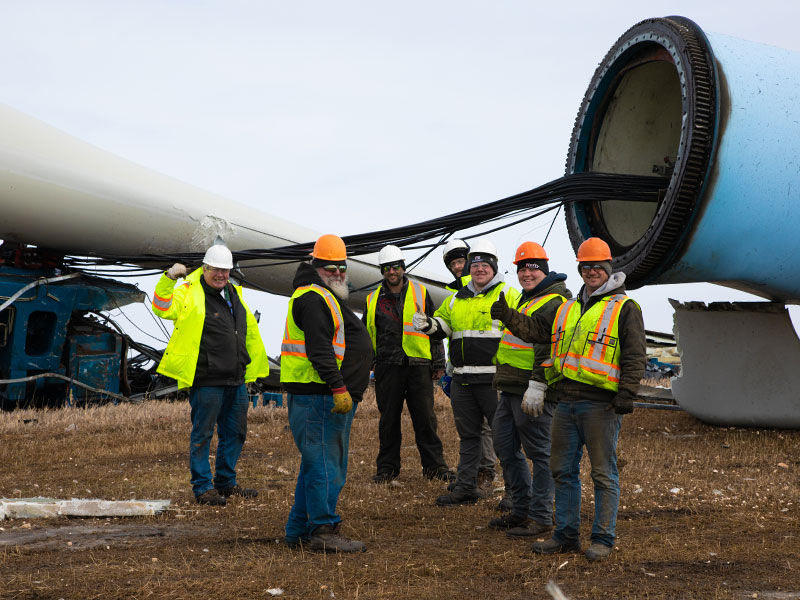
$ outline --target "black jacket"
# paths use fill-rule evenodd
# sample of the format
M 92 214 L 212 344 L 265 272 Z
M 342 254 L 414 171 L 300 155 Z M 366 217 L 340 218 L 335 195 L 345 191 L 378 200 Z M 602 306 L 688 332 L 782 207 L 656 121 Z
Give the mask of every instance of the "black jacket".
M 246 312 L 231 284 L 228 285 L 224 296 L 217 290 L 210 287 L 201 276 L 200 282 L 205 293 L 205 319 L 200 341 L 198 359 L 193 386 L 216 386 L 229 385 L 236 386 L 244 383 L 245 370 L 251 359 L 246 348 L 247 322 Z
M 345 350 L 341 368 L 337 367 L 335 356 L 331 344 L 334 334 L 334 325 L 330 310 L 324 299 L 318 293 L 307 293 L 294 300 L 292 309 L 294 322 L 305 333 L 306 351 L 309 359 L 325 384 L 313 382 L 309 383 L 282 382 L 287 392 L 297 394 L 331 394 L 331 389 L 346 387 L 355 401 L 360 400 L 369 383 L 369 375 L 372 362 L 372 345 L 367 331 L 360 319 L 344 301 L 339 301 L 344 325 L 345 339 Z M 324 285 L 316 270 L 309 263 L 301 263 L 298 267 L 293 283 L 294 288 L 312 284 L 316 284 L 334 292 Z

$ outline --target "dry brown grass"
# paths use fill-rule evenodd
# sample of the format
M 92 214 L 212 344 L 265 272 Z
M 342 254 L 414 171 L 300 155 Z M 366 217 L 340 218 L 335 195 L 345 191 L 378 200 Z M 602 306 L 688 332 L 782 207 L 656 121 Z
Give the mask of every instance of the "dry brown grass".
M 0 598 L 143 598 L 268 597 L 268 588 L 284 588 L 286 598 L 547 598 L 545 582 L 554 579 L 571 598 L 800 598 L 800 547 L 798 469 L 800 465 L 800 432 L 707 427 L 684 413 L 640 409 L 624 420 L 620 449 L 627 463 L 623 470 L 618 546 L 609 562 L 593 565 L 581 555 L 533 556 L 526 541 L 511 540 L 485 526 L 494 513 L 494 500 L 467 507 L 444 509 L 432 505 L 444 485 L 423 480 L 409 419 L 404 421 L 403 470 L 396 485 L 373 485 L 378 413 L 373 398 L 368 398 L 358 410 L 352 433 L 350 471 L 339 506 L 346 534 L 368 542 L 368 552 L 360 555 L 324 556 L 289 550 L 279 542 L 293 492 L 299 458 L 287 426 L 286 409 L 258 408 L 251 411 L 249 437 L 239 466 L 240 482 L 262 490 L 257 501 L 235 500 L 222 509 L 194 505 L 188 481 L 188 403 L 148 403 L 144 405 L 4 413 L 0 417 L 0 497 L 30 496 L 171 499 L 174 505 L 164 516 L 134 519 L 60 519 L 0 523 Z M 447 400 L 437 395 L 437 413 L 449 463 L 457 464 L 457 439 Z M 584 545 L 588 534 L 592 504 L 591 485 L 584 460 Z

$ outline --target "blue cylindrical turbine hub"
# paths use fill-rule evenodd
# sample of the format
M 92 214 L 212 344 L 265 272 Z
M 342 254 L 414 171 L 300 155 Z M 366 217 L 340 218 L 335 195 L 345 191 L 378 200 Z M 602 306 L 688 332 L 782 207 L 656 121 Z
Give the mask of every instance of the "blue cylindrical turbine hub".
M 703 32 L 694 22 L 680 16 L 643 20 L 622 35 L 599 65 L 585 95 L 574 128 L 567 161 L 567 174 L 591 171 L 652 176 L 663 179 L 664 185 L 657 202 L 642 203 L 620 200 L 571 203 L 566 208 L 567 227 L 574 248 L 593 235 L 604 239 L 611 246 L 615 269 L 626 272 L 628 288 L 659 283 L 717 282 L 779 302 L 800 302 L 800 278 L 792 276 L 800 244 L 800 142 L 800 54 L 727 36 Z

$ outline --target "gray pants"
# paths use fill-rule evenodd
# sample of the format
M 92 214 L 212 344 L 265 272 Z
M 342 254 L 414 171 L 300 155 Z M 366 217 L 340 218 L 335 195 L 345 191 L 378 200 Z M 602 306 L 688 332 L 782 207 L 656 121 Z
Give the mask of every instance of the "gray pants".
M 493 477 L 495 474 L 497 458 L 494 448 L 492 434 L 492 429 L 489 425 L 488 421 L 484 420 L 481 430 L 481 445 L 480 449 L 481 455 L 479 465 L 479 470 L 484 471 L 490 471 Z
M 490 383 L 464 384 L 453 381 L 451 389 L 451 401 L 455 424 L 460 440 L 460 452 L 457 479 L 455 488 L 470 491 L 477 491 L 477 475 L 482 456 L 481 447 L 481 434 L 483 425 L 487 422 L 491 425 L 498 403 L 498 395 Z
M 522 396 L 502 392 L 493 423 L 493 436 L 495 448 L 500 459 L 506 484 L 506 491 L 510 493 L 514 514 L 523 517 L 529 516 L 542 525 L 551 525 L 553 518 L 554 483 L 550 468 L 550 451 L 551 425 L 555 404 L 545 401 L 542 414 L 538 417 L 532 417 L 524 413 L 521 408 Z M 530 469 L 526 456 L 532 462 Z

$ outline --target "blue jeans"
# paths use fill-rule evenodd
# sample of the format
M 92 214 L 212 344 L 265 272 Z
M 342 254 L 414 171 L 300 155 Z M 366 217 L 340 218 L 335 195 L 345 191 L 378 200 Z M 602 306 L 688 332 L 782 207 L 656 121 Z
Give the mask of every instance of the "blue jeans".
M 594 486 L 595 514 L 591 534 L 591 542 L 613 547 L 615 539 L 615 528 L 620 494 L 616 447 L 622 419 L 607 403 L 584 401 L 561 401 L 556 409 L 552 424 L 551 468 L 555 483 L 555 527 L 553 538 L 563 543 L 579 542 L 581 492 L 580 465 L 584 445 L 587 450 L 591 464 L 591 475 Z
M 327 524 L 334 525 L 342 520 L 335 509 L 346 478 L 348 463 L 349 439 L 352 422 L 358 403 L 353 402 L 353 409 L 347 414 L 332 414 L 333 395 L 301 395 L 289 393 L 287 398 L 289 422 L 293 437 L 301 455 L 301 462 L 296 485 L 294 501 L 285 527 L 286 541 L 307 540 L 318 526 Z
M 190 437 L 190 460 L 191 482 L 194 494 L 198 496 L 213 488 L 222 489 L 236 486 L 236 466 L 246 437 L 249 400 L 245 384 L 238 386 L 215 386 L 193 387 L 190 393 L 190 398 L 192 429 Z M 218 440 L 216 456 L 215 474 L 212 485 L 212 475 L 209 460 L 210 444 L 216 425 Z
M 523 517 L 530 517 L 539 524 L 550 526 L 553 518 L 554 483 L 550 468 L 550 430 L 555 404 L 546 401 L 542 413 L 539 417 L 532 417 L 524 413 L 521 406 L 523 396 L 502 392 L 494 418 L 492 429 L 495 450 L 503 468 L 504 479 L 512 502 L 512 514 Z M 532 461 L 532 473 L 526 457 Z

